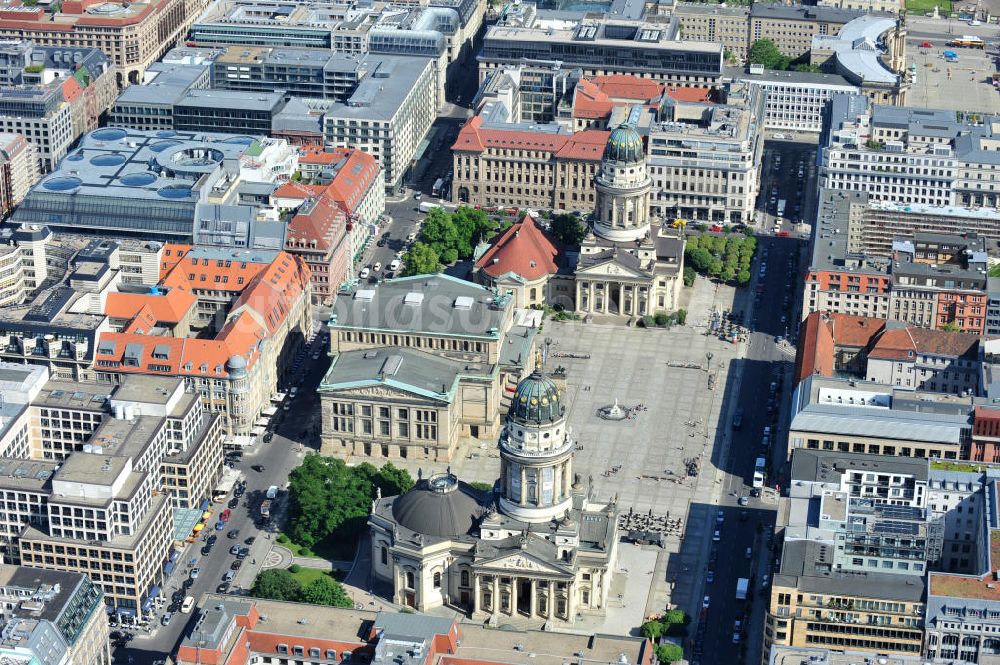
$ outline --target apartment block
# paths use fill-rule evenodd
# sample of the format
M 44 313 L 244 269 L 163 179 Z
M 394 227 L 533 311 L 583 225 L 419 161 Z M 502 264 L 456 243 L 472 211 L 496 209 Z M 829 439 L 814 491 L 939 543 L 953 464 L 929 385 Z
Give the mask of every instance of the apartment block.
M 72 572 L 38 570 L 21 566 L 3 565 L 0 569 L 0 602 L 4 606 L 0 618 L 0 657 L 10 663 L 35 662 L 56 665 L 110 665 L 109 624 L 103 601 L 103 592 L 86 575 Z
M 65 49 L 92 48 L 104 53 L 116 67 L 116 85 L 120 89 L 140 81 L 146 68 L 183 39 L 194 18 L 205 6 L 205 0 L 149 0 L 127 4 L 103 3 L 98 0 L 73 0 L 56 6 L 6 6 L 0 16 L 0 38 L 29 40 L 38 46 Z

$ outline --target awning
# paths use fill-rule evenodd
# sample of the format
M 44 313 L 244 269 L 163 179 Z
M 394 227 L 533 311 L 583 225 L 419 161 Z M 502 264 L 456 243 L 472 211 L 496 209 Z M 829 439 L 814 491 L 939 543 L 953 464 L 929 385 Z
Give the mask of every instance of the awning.
M 203 512 L 201 520 L 206 520 L 210 519 L 212 516 L 212 512 L 207 510 Z
M 175 567 L 175 563 L 170 561 L 166 561 L 164 565 L 164 574 L 169 576 L 173 571 Z
M 263 426 L 257 426 L 259 427 L 255 427 L 252 431 L 252 435 L 257 436 L 261 436 L 265 431 L 265 427 Z
M 201 504 L 200 506 L 200 510 L 205 511 L 209 509 L 211 504 L 210 503 L 209 499 L 204 499 Z
M 136 616 L 136 612 L 134 608 L 120 607 L 115 609 L 119 615 L 135 617 Z
M 203 523 L 197 523 L 193 529 L 194 532 L 199 532 L 205 528 L 205 524 Z
M 271 402 L 279 404 L 284 401 L 287 395 L 283 392 L 276 392 L 271 398 Z
M 173 549 L 169 557 L 169 562 L 174 563 L 180 558 L 181 554 L 180 550 Z
M 107 615 L 108 614 L 114 614 L 114 609 L 111 605 L 106 605 L 105 607 Z
M 269 419 L 266 417 L 262 416 L 256 421 L 255 425 L 262 428 L 265 427 L 269 424 Z
M 153 585 L 145 601 L 143 602 L 142 607 L 143 611 L 148 611 L 152 604 L 155 598 L 159 595 L 160 591 L 159 585 Z
M 263 415 L 269 417 L 270 417 L 276 414 L 278 410 L 278 406 L 272 406 L 263 410 Z

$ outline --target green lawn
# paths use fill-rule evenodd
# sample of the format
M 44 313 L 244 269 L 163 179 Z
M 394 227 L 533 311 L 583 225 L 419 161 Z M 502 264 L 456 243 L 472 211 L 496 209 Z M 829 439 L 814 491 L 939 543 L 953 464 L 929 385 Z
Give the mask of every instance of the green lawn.
M 332 572 L 318 569 L 301 566 L 297 573 L 292 573 L 293 577 L 304 587 L 308 585 L 315 580 L 321 577 L 329 575 L 334 579 L 340 581 L 343 576 L 339 569 Z
M 345 542 L 337 538 L 331 537 L 319 542 L 313 550 L 311 554 L 302 554 L 302 546 L 296 543 L 289 537 L 287 542 L 279 542 L 278 544 L 290 550 L 294 556 L 308 556 L 330 560 L 350 561 L 354 559 L 356 547 L 356 543 L 349 542 Z
M 945 460 L 933 460 L 930 465 L 932 469 L 944 471 L 979 472 L 987 465 L 980 463 L 968 462 Z
M 922 16 L 928 12 L 932 12 L 937 5 L 940 15 L 947 17 L 952 11 L 952 0 L 906 0 L 905 5 L 906 12 Z

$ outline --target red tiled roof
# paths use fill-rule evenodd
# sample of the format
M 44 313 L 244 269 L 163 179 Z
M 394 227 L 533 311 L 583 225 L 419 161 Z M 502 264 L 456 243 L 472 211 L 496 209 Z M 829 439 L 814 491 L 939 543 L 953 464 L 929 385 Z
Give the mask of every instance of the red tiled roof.
M 303 200 L 320 196 L 326 188 L 320 185 L 313 185 L 290 181 L 283 184 L 275 190 L 272 196 L 278 198 L 298 198 Z
M 599 161 L 602 157 L 605 148 L 610 135 L 609 131 L 591 129 L 578 132 L 572 135 L 571 139 L 564 144 L 556 153 L 557 158 L 572 159 L 594 161 Z
M 529 281 L 535 280 L 547 274 L 554 274 L 558 269 L 556 261 L 559 251 L 556 245 L 542 230 L 531 217 L 526 215 L 521 222 L 513 225 L 498 239 L 476 263 L 476 267 L 495 278 L 508 273 L 514 273 Z
M 145 308 L 157 322 L 176 323 L 182 320 L 185 315 L 196 303 L 197 299 L 185 285 L 169 289 L 166 293 L 152 294 L 113 292 L 108 294 L 105 305 L 105 315 L 114 318 L 131 319 L 135 317 L 139 311 Z
M 666 94 L 674 100 L 684 102 L 712 102 L 712 89 L 707 87 L 667 87 Z
M 84 90 L 76 79 L 77 78 L 71 76 L 63 80 L 62 89 L 62 93 L 65 101 L 72 102 L 79 98 L 83 94 Z
M 570 159 L 600 160 L 610 132 L 601 130 L 587 130 L 573 134 L 560 134 L 491 128 L 481 129 L 481 118 L 477 116 L 469 121 L 461 130 L 452 149 L 461 152 L 482 152 L 488 148 L 517 149 L 532 150 L 553 153 L 558 157 Z
M 1000 530 L 990 530 L 990 541 L 991 571 L 982 576 L 935 573 L 930 573 L 928 595 L 971 599 L 1000 601 L 1000 585 L 997 581 L 993 571 L 997 570 L 1000 563 Z
M 833 370 L 833 358 L 834 354 L 833 337 L 820 312 L 814 312 L 809 315 L 802 325 L 799 343 L 796 356 L 794 375 L 796 385 L 807 377 L 816 374 L 824 376 L 832 376 Z
M 592 77 L 590 81 L 602 92 L 608 97 L 623 100 L 648 101 L 659 97 L 663 94 L 664 86 L 654 80 L 641 78 L 633 75 L 613 74 Z

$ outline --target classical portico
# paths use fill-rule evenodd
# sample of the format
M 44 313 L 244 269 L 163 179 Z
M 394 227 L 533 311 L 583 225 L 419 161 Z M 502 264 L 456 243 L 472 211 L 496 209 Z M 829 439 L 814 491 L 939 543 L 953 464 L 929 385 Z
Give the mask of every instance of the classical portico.
M 421 610 L 444 605 L 460 609 L 475 617 L 498 621 L 502 616 L 571 623 L 581 614 L 604 613 L 617 551 L 617 514 L 615 504 L 599 505 L 588 502 L 585 489 L 571 470 L 576 444 L 569 431 L 561 392 L 552 380 L 537 370 L 517 385 L 499 442 L 501 474 L 492 492 L 481 493 L 447 473 L 419 479 L 415 488 L 401 496 L 375 500 L 369 522 L 372 532 L 372 560 L 375 579 L 392 582 L 394 601 Z

